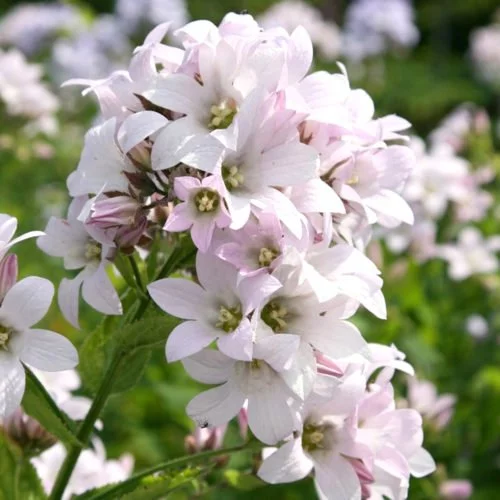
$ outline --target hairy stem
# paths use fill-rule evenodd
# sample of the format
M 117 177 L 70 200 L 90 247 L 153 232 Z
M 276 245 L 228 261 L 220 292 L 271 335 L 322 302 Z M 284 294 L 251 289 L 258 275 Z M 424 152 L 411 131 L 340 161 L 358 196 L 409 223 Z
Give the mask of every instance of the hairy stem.
M 243 451 L 260 451 L 265 445 L 261 443 L 251 442 L 234 447 L 207 451 L 192 455 L 185 456 L 173 459 L 162 463 L 138 473 L 126 480 L 101 492 L 96 492 L 96 494 L 91 496 L 89 500 L 109 500 L 118 498 L 125 493 L 131 488 L 139 484 L 141 480 L 156 473 L 167 471 L 171 469 L 201 461 L 220 456 L 227 455 Z

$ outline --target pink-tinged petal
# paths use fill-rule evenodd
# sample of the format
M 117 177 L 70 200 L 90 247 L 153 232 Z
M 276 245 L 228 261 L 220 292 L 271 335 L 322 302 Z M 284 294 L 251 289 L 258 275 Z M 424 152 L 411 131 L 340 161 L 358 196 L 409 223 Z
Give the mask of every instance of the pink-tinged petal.
M 347 460 L 336 454 L 331 453 L 327 455 L 321 455 L 321 461 L 315 457 L 315 484 L 318 495 L 321 500 L 361 500 L 361 484 L 353 468 Z
M 217 138 L 212 135 L 207 134 L 203 135 L 200 134 L 192 138 L 182 149 L 179 153 L 180 162 L 208 173 L 214 173 L 222 164 L 224 153 L 224 144 Z
M 54 287 L 52 283 L 45 279 L 37 277 L 28 277 L 15 284 L 9 291 L 5 297 L 0 309 L 0 317 L 6 321 L 10 325 L 20 330 L 28 328 L 37 323 L 45 316 L 51 304 L 54 293 Z
M 150 283 L 147 288 L 150 295 L 154 302 L 164 311 L 177 317 L 184 319 L 202 319 L 208 317 L 210 306 L 207 300 L 205 291 L 200 286 L 189 280 L 180 278 L 167 278 Z
M 196 80 L 186 75 L 180 73 L 167 76 L 159 80 L 157 88 L 144 92 L 143 95 L 149 100 L 157 105 L 170 110 L 184 114 L 197 116 L 207 108 L 207 103 L 204 97 L 203 86 L 199 84 Z
M 188 202 L 183 202 L 176 206 L 172 212 L 169 216 L 163 228 L 165 231 L 176 232 L 180 232 L 188 230 L 192 226 L 193 222 L 192 212 Z
M 201 183 L 199 179 L 195 177 L 187 176 L 183 176 L 181 177 L 176 177 L 174 180 L 174 188 L 176 196 L 183 201 L 185 201 L 189 198 L 191 190 L 196 189 L 201 187 Z
M 189 375 L 197 381 L 208 384 L 219 384 L 227 381 L 231 376 L 235 364 L 235 360 L 226 356 L 217 350 L 209 349 L 204 349 L 198 353 L 182 360 L 182 364 Z
M 302 184 L 315 177 L 319 164 L 319 156 L 315 149 L 310 146 L 298 142 L 280 145 L 262 154 L 261 160 L 259 166 L 255 170 L 255 181 L 270 186 L 284 187 Z M 254 175 L 253 171 L 248 174 L 248 180 L 251 181 Z
M 50 372 L 67 370 L 75 367 L 78 363 L 78 352 L 72 344 L 66 337 L 51 331 L 39 329 L 32 329 L 21 333 L 24 337 L 24 348 L 20 356 L 21 361 L 37 369 Z
M 210 246 L 213 235 L 215 228 L 215 222 L 213 218 L 207 218 L 206 221 L 204 217 L 197 220 L 195 220 L 191 229 L 191 235 L 193 242 L 198 249 L 203 253 L 207 252 Z
M 230 357 L 238 360 L 251 361 L 253 352 L 253 330 L 249 320 L 247 318 L 243 318 L 238 327 L 234 332 L 226 334 L 222 333 L 217 342 L 217 346 L 221 352 Z
M 127 153 L 134 147 L 166 125 L 168 122 L 167 118 L 153 111 L 140 111 L 142 112 L 135 113 L 126 118 L 119 130 L 118 135 L 118 142 L 123 152 Z
M 261 304 L 271 295 L 282 287 L 281 283 L 278 279 L 264 271 L 264 272 L 251 276 L 245 277 L 238 283 L 238 290 L 243 306 L 244 313 L 247 314 L 258 307 Z
M 301 342 L 293 361 L 290 367 L 286 370 L 279 372 L 282 378 L 290 389 L 303 401 L 308 397 L 312 390 L 317 378 L 317 373 L 316 362 L 312 348 L 305 342 Z
M 250 204 L 250 199 L 244 196 L 229 194 L 227 199 L 229 211 L 232 218 L 232 222 L 230 228 L 234 230 L 241 229 L 245 225 L 248 220 L 250 216 L 251 209 Z
M 166 357 L 168 362 L 174 362 L 197 353 L 209 345 L 217 336 L 217 330 L 199 321 L 186 321 L 177 326 L 168 337 L 166 345 Z
M 13 413 L 21 404 L 25 388 L 25 376 L 24 369 L 18 359 L 7 352 L 2 350 L 0 353 L 0 419 L 4 419 Z
M 221 245 L 216 251 L 216 255 L 223 260 L 227 262 L 240 269 L 246 264 L 247 256 L 246 250 L 244 246 L 239 243 L 231 242 Z
M 112 315 L 121 315 L 123 312 L 121 302 L 119 297 L 105 270 L 104 264 L 101 264 L 95 272 L 89 276 L 85 277 L 82 287 L 82 295 L 84 300 L 92 307 L 103 314 Z
M 275 370 L 280 372 L 289 368 L 298 349 L 300 344 L 300 338 L 296 335 L 282 334 L 261 338 L 254 346 L 254 357 L 265 361 Z
M 432 473 L 436 469 L 436 465 L 434 460 L 428 451 L 423 448 L 419 448 L 408 460 L 412 476 L 419 478 L 426 476 Z
M 377 193 L 363 199 L 363 203 L 376 212 L 377 212 L 380 223 L 384 224 L 388 227 L 395 227 L 400 221 L 411 225 L 414 221 L 414 215 L 412 209 L 404 199 L 398 194 L 393 191 L 383 189 Z
M 363 352 L 367 347 L 366 343 L 358 329 L 352 324 L 346 321 L 340 321 L 329 318 L 327 313 L 327 316 L 310 317 L 302 318 L 294 323 L 291 329 L 294 333 L 300 334 L 302 339 L 308 342 L 315 348 L 334 359 L 346 357 Z
M 288 394 L 286 390 L 286 386 L 277 379 L 268 385 L 259 385 L 259 389 L 254 394 L 250 394 L 248 398 L 248 421 L 250 429 L 259 440 L 267 444 L 274 444 L 290 435 L 294 430 L 294 421 L 291 411 L 286 402 Z
M 196 269 L 198 279 L 204 289 L 220 298 L 227 298 L 228 300 L 235 297 L 236 284 L 238 273 L 237 269 L 230 264 L 218 258 L 210 253 L 205 253 L 198 252 L 196 259 Z
M 235 416 L 236 416 L 243 406 L 246 399 L 246 397 L 235 385 L 227 381 L 224 385 L 211 389 L 200 394 L 191 400 L 187 406 L 186 411 L 189 416 L 201 427 L 213 427 L 225 424 Z
M 170 22 L 165 22 L 158 25 L 149 32 L 144 41 L 145 46 L 152 44 L 160 43 L 165 37 L 172 23 Z
M 17 218 L 11 216 L 7 214 L 0 214 L 0 242 L 6 243 L 10 241 L 14 235 L 17 229 L 18 221 L 17 223 Z
M 311 471 L 314 465 L 311 459 L 306 456 L 302 448 L 301 438 L 297 438 L 289 441 L 267 458 L 264 461 L 258 471 L 257 475 L 266 482 L 272 484 L 284 483 L 297 481 L 307 476 Z
M 306 29 L 302 26 L 298 26 L 292 33 L 289 40 L 292 42 L 288 57 L 288 83 L 292 84 L 301 80 L 308 72 L 313 60 L 313 48 L 311 39 Z
M 79 311 L 79 296 L 81 287 L 86 273 L 83 271 L 71 280 L 64 278 L 61 282 L 58 291 L 58 304 L 61 311 L 66 320 L 73 326 L 78 329 L 80 328 L 78 319 Z
M 245 98 L 234 120 L 234 132 L 236 136 L 236 143 L 234 149 L 241 152 L 245 147 L 254 130 L 256 129 L 256 120 L 259 120 L 260 111 L 266 94 L 264 90 L 261 86 L 258 86 Z
M 322 180 L 318 178 L 310 180 L 301 186 L 295 187 L 292 192 L 292 201 L 300 212 L 305 213 L 325 212 L 330 213 L 339 213 L 343 214 L 346 212 L 344 204 L 336 192 Z
M 189 149 L 189 142 L 195 137 L 200 134 L 206 134 L 206 132 L 194 118 L 187 116 L 178 119 L 167 124 L 163 130 L 159 133 L 155 140 L 151 153 L 151 162 L 153 170 L 162 170 L 170 168 L 180 163 L 182 157 Z

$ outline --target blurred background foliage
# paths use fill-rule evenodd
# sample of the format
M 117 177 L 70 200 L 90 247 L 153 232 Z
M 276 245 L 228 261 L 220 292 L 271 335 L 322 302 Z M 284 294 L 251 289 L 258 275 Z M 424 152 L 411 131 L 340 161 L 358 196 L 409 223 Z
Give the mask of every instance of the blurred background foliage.
M 433 380 L 440 393 L 456 393 L 458 400 L 451 424 L 440 432 L 428 425 L 425 444 L 439 463 L 438 471 L 429 478 L 413 481 L 410 499 L 421 500 L 438 498 L 438 485 L 445 477 L 470 479 L 474 486 L 473 499 L 490 500 L 500 497 L 500 351 L 498 347 L 500 327 L 500 276 L 491 276 L 487 279 L 470 278 L 458 283 L 449 280 L 444 261 L 415 262 L 411 257 L 395 257 L 384 249 L 382 273 L 385 279 L 384 291 L 388 305 L 388 320 L 384 322 L 364 313 L 357 316 L 357 321 L 367 340 L 387 344 L 394 343 L 404 351 L 422 379 Z M 380 60 L 368 61 L 363 72 L 353 71 L 347 63 L 353 87 L 364 87 L 374 98 L 378 115 L 397 113 L 411 121 L 416 134 L 425 137 L 447 113 L 461 103 L 469 101 L 485 107 L 493 119 L 497 119 L 500 111 L 498 94 L 475 77 L 468 52 L 470 32 L 476 27 L 489 24 L 499 0 L 416 0 L 415 5 L 421 41 L 410 54 L 403 53 L 384 57 L 381 71 Z M 130 392 L 112 397 L 103 416 L 105 424 L 102 436 L 111 458 L 129 450 L 134 455 L 138 469 L 184 454 L 184 437 L 193 430 L 193 424 L 185 415 L 185 405 L 201 388 L 184 373 L 180 363 L 166 365 L 163 350 L 157 350 L 140 383 Z M 66 204 L 65 179 L 77 164 L 83 141 L 83 132 L 92 122 L 96 109 L 88 98 L 75 101 L 73 108 L 67 106 L 60 122 L 63 133 L 43 143 L 53 152 L 45 159 L 30 154 L 33 141 L 19 136 L 14 149 L 0 151 L 0 210 L 18 217 L 21 231 L 42 229 L 51 214 L 59 214 Z M 222 478 L 225 488 L 210 491 L 211 480 L 198 482 L 198 492 L 180 490 L 171 497 L 201 496 L 216 499 L 270 497 L 287 499 L 314 498 L 312 482 L 308 479 L 296 484 L 276 487 L 262 486 L 259 481 L 231 472 Z M 206 18 L 218 23 L 227 11 L 247 11 L 255 16 L 270 7 L 269 0 L 187 0 L 191 19 Z M 38 251 L 33 240 L 16 247 L 22 275 L 41 275 L 57 283 L 65 274 L 59 259 L 50 258 Z M 100 320 L 86 305 L 82 311 L 82 332 L 72 329 L 59 314 L 55 303 L 45 323 L 53 330 L 65 332 L 79 345 Z M 489 320 L 490 334 L 480 341 L 465 332 L 466 317 L 477 313 Z M 310 1 L 340 26 L 349 1 L 340 0 Z M 113 0 L 90 0 L 86 2 L 67 2 L 85 9 L 89 16 L 113 11 Z M 482 229 L 489 234 L 499 233 L 498 217 L 482 221 Z M 228 445 L 237 444 L 240 440 L 236 427 L 231 427 L 225 440 Z M 237 455 L 231 465 L 251 472 L 253 466 Z M 334 63 L 316 61 L 316 69 L 337 70 Z M 4 13 L 17 2 L 0 0 L 0 14 Z M 2 130 L 10 128 L 8 121 L 1 124 Z M 401 377 L 399 387 L 404 395 L 404 382 Z

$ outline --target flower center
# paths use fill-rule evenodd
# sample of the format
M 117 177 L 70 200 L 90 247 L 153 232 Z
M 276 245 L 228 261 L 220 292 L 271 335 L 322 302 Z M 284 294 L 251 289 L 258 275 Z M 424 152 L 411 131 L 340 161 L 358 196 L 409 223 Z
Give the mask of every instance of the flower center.
M 210 111 L 211 115 L 210 120 L 208 126 L 209 129 L 225 129 L 229 127 L 233 121 L 235 114 L 236 116 L 237 110 L 236 103 L 231 99 L 225 99 L 218 104 L 211 106 Z
M 215 326 L 221 329 L 227 333 L 231 333 L 237 328 L 241 321 L 243 316 L 241 310 L 241 306 L 239 305 L 232 308 L 228 308 L 224 306 L 221 306 L 219 312 L 218 320 Z
M 99 260 L 100 260 L 102 252 L 102 245 L 93 240 L 89 240 L 87 244 L 86 244 L 84 256 L 88 261 Z
M 6 327 L 1 324 L 0 325 L 0 349 L 8 350 L 8 345 L 12 331 L 11 329 Z
M 303 428 L 302 443 L 304 450 L 311 452 L 318 450 L 330 449 L 334 443 L 333 442 L 333 433 L 334 429 L 331 424 L 320 424 L 306 423 Z
M 197 192 L 194 198 L 194 202 L 198 211 L 203 213 L 207 213 L 214 212 L 219 206 L 220 202 L 220 198 L 219 193 L 215 190 L 208 188 L 203 188 Z
M 271 301 L 264 307 L 261 313 L 261 319 L 276 333 L 282 333 L 286 331 L 287 327 L 287 322 L 286 320 L 290 318 L 290 314 L 288 310 L 284 305 L 277 301 Z
M 238 166 L 222 166 L 222 177 L 227 189 L 231 191 L 240 187 L 243 185 L 245 179 Z
M 264 247 L 260 249 L 258 260 L 260 266 L 263 267 L 267 267 L 271 265 L 271 264 L 274 260 L 278 256 L 280 252 L 273 248 Z

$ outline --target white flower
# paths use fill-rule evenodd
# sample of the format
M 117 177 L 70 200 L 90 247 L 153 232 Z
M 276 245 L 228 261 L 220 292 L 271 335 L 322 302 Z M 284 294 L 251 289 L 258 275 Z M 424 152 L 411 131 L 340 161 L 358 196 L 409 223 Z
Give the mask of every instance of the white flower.
M 122 314 L 122 306 L 117 293 L 106 272 L 106 267 L 109 262 L 107 258 L 113 243 L 105 234 L 94 228 L 92 234 L 88 234 L 91 229 L 77 219 L 87 202 L 87 197 L 83 196 L 74 199 L 69 208 L 67 221 L 53 217 L 49 220 L 46 230 L 46 234 L 37 240 L 38 247 L 49 255 L 64 258 L 64 265 L 66 269 L 84 269 L 73 279 L 63 279 L 59 287 L 58 300 L 60 309 L 67 320 L 78 329 L 79 292 L 81 287 L 84 300 L 94 308 L 104 314 L 117 315 Z
M 26 233 L 12 240 L 17 228 L 17 219 L 6 214 L 0 214 L 0 260 L 2 260 L 9 250 L 16 244 L 27 239 L 44 235 L 44 233 L 40 231 L 34 231 Z
M 78 355 L 76 350 L 70 342 L 64 337 L 51 331 L 31 328 L 39 322 L 48 311 L 54 292 L 52 283 L 42 278 L 34 277 L 28 277 L 19 282 L 8 291 L 0 307 L 0 416 L 4 417 L 10 414 L 20 405 L 25 386 L 25 375 L 22 362 L 44 371 L 60 371 L 72 368 L 78 363 Z

